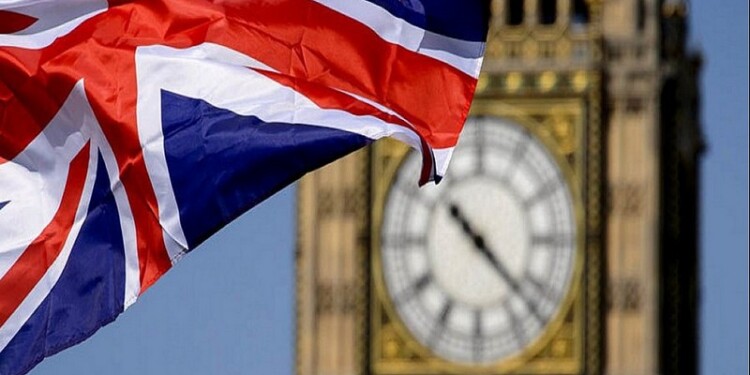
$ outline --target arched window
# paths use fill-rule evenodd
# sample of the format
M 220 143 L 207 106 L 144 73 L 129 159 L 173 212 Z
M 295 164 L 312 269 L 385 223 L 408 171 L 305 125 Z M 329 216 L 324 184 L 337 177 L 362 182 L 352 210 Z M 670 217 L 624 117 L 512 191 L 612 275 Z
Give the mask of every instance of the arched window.
M 524 20 L 524 0 L 507 0 L 506 5 L 506 24 L 513 26 L 521 25 Z
M 644 0 L 638 0 L 637 2 L 636 17 L 637 30 L 642 32 L 645 28 L 646 14 L 646 9 L 645 5 Z
M 557 14 L 557 0 L 539 0 L 538 14 L 539 16 L 539 23 L 543 25 L 551 25 L 556 22 Z
M 586 0 L 574 0 L 572 6 L 573 4 L 572 15 L 572 24 L 577 25 L 582 25 L 590 23 L 590 16 L 589 7 Z

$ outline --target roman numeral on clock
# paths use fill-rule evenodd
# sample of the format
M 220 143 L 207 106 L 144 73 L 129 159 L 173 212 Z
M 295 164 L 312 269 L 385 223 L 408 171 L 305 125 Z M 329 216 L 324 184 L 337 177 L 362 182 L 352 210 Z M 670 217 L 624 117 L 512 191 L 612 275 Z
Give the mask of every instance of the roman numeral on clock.
M 525 333 L 523 329 L 523 322 L 521 318 L 516 314 L 508 299 L 503 303 L 504 309 L 508 315 L 510 322 L 509 326 L 512 331 L 512 334 L 517 343 L 519 347 L 523 347 L 526 343 L 527 338 Z
M 547 301 L 553 302 L 557 300 L 559 296 L 557 292 L 552 289 L 551 286 L 544 283 L 540 281 L 535 277 L 531 275 L 527 272 L 523 278 L 524 282 L 532 288 L 537 293 L 538 297 L 537 299 L 541 298 Z
M 419 234 L 401 233 L 399 234 L 391 235 L 384 238 L 383 242 L 385 247 L 389 248 L 406 249 L 411 249 L 415 247 L 419 248 L 423 248 L 426 244 L 426 236 L 423 234 Z
M 565 234 L 561 233 L 553 233 L 551 234 L 534 234 L 531 238 L 531 242 L 532 246 L 536 247 L 541 245 L 545 245 L 554 247 L 567 245 L 571 243 L 571 239 L 570 235 Z
M 524 137 L 518 141 L 514 149 L 511 157 L 509 162 L 502 175 L 502 180 L 506 181 L 510 180 L 520 164 L 523 158 L 532 142 L 528 133 L 524 133 Z
M 483 126 L 475 126 L 475 133 L 476 141 L 474 151 L 474 153 L 476 160 L 475 162 L 476 174 L 479 175 L 483 174 L 485 170 L 484 160 L 485 148 L 485 134 Z
M 523 205 L 525 206 L 527 210 L 532 207 L 536 204 L 544 200 L 550 196 L 563 186 L 559 179 L 551 179 L 543 184 L 532 196 L 523 201 Z
M 417 296 L 432 282 L 433 278 L 432 274 L 429 271 L 421 276 L 417 279 L 397 297 L 393 301 L 398 304 L 405 302 Z
M 430 335 L 430 339 L 428 341 L 429 346 L 433 346 L 434 343 L 445 330 L 447 326 L 448 319 L 453 309 L 454 301 L 448 298 L 444 303 L 441 309 L 432 331 Z
M 478 362 L 481 361 L 483 350 L 483 342 L 484 338 L 483 325 L 483 315 L 482 310 L 476 309 L 473 314 L 473 321 L 472 344 L 472 353 L 474 360 Z
M 399 183 L 392 186 L 395 188 L 406 196 L 409 202 L 412 202 L 426 208 L 430 208 L 433 204 L 433 201 L 423 194 L 416 185 L 408 185 L 405 183 Z

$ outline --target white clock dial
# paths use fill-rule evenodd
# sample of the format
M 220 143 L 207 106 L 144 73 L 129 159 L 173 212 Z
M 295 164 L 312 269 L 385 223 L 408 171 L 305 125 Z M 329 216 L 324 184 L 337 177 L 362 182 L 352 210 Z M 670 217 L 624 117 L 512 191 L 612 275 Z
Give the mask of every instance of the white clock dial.
M 541 143 L 522 127 L 497 118 L 471 118 L 467 122 L 461 141 L 454 154 L 448 175 L 440 185 L 418 188 L 414 180 L 420 169 L 420 158 L 416 153 L 410 154 L 398 170 L 386 200 L 381 233 L 381 256 L 386 289 L 395 311 L 414 338 L 437 355 L 452 362 L 479 364 L 496 362 L 516 354 L 536 340 L 559 309 L 571 284 L 576 257 L 576 223 L 571 192 L 555 160 Z

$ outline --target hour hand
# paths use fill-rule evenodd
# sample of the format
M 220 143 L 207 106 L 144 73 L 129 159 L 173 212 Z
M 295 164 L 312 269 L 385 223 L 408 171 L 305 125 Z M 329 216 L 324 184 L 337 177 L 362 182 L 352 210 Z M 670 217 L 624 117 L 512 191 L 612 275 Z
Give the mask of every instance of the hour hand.
M 517 286 L 517 284 L 507 269 L 487 246 L 484 238 L 473 229 L 467 219 L 463 214 L 459 207 L 455 203 L 451 203 L 449 207 L 451 216 L 460 224 L 464 232 L 472 241 L 476 250 L 483 255 L 506 282 L 515 290 Z
M 455 203 L 451 203 L 449 208 L 450 210 L 451 217 L 457 221 L 458 221 L 461 226 L 464 233 L 471 238 L 476 248 L 480 250 L 486 249 L 486 245 L 483 237 L 473 230 L 470 224 L 466 218 L 462 213 L 459 208 Z
M 456 203 L 451 203 L 449 206 L 451 217 L 457 221 L 461 226 L 465 234 L 472 239 L 475 249 L 484 256 L 493 268 L 510 287 L 513 292 L 522 298 L 534 317 L 541 321 L 542 318 L 535 305 L 530 301 L 526 297 L 522 292 L 519 284 L 504 264 L 487 245 L 483 237 L 474 230 Z

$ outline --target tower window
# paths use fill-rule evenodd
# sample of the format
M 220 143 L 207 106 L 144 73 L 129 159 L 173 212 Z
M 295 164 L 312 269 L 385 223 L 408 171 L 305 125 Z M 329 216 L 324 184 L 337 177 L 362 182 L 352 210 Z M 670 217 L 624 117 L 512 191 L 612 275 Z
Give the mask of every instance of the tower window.
M 507 0 L 506 15 L 506 24 L 513 26 L 522 25 L 524 18 L 524 0 Z
M 557 15 L 557 0 L 539 0 L 539 23 L 543 25 L 551 25 L 555 23 Z
M 636 16 L 636 22 L 638 31 L 643 31 L 645 28 L 646 13 L 646 9 L 645 4 L 643 0 L 639 0 L 637 3 Z
M 590 16 L 589 7 L 586 0 L 574 0 L 573 2 L 572 23 L 576 25 L 581 25 L 590 23 Z

